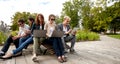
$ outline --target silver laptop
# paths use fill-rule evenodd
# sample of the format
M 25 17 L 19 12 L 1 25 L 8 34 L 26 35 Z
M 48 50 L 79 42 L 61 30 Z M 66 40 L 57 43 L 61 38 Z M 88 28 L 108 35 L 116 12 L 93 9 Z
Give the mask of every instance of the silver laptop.
M 48 31 L 44 30 L 34 30 L 33 32 L 33 36 L 36 37 L 46 37 L 46 32 Z
M 64 35 L 64 31 L 60 31 L 54 30 L 52 36 L 53 37 L 62 37 Z
M 36 37 L 46 37 L 47 30 L 46 32 L 46 30 L 34 30 L 33 32 L 33 36 Z M 54 30 L 51 37 L 61 37 L 65 34 L 63 33 L 65 32 L 61 31 Z

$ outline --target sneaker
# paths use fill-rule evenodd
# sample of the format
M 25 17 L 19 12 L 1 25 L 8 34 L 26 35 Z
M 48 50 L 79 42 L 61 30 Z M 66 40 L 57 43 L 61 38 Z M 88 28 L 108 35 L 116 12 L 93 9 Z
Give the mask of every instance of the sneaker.
M 75 50 L 74 49 L 70 49 L 70 52 L 75 52 Z
M 70 49 L 70 46 L 66 44 L 66 48 L 69 49 Z
M 64 53 L 68 53 L 68 49 L 64 49 Z
M 31 61 L 38 62 L 37 56 L 35 55 L 33 55 L 31 59 L 33 60 Z
M 3 56 L 0 56 L 0 59 L 11 59 L 13 55 L 12 53 L 8 53 Z
M 22 56 L 22 52 L 20 52 L 18 53 L 12 56 L 15 57 Z
M 32 57 L 32 61 L 36 62 L 40 62 L 39 61 L 37 57 Z
M 0 56 L 4 56 L 6 54 L 2 51 L 0 51 Z

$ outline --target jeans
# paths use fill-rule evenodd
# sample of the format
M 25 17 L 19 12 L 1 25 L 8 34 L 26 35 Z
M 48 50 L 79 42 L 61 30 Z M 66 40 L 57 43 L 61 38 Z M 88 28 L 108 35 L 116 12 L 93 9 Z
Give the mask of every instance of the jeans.
M 9 36 L 4 44 L 3 48 L 0 50 L 3 51 L 5 53 L 8 51 L 9 47 L 11 44 L 11 43 L 15 43 L 14 44 L 17 49 L 19 46 L 19 38 L 15 40 L 12 39 L 13 36 Z
M 64 55 L 64 49 L 61 38 L 57 37 L 52 37 L 48 39 L 48 42 L 52 42 L 54 50 L 55 50 L 56 56 L 60 56 Z
M 75 46 L 76 39 L 75 35 L 72 35 L 62 38 L 64 48 L 66 49 L 67 48 L 66 45 L 68 45 L 64 42 L 69 42 L 70 40 L 71 44 L 70 49 L 74 49 L 74 44 Z M 64 40 L 64 41 L 63 42 L 63 40 Z
M 24 42 L 31 36 L 29 34 L 28 36 L 20 38 L 19 41 L 19 46 Z M 28 45 L 24 47 L 26 48 L 25 49 L 29 46 Z
M 33 41 L 33 36 L 30 36 L 28 39 L 21 44 L 20 45 L 19 47 L 14 50 L 13 49 L 13 54 L 17 54 L 19 52 L 23 50 L 23 48 L 26 48 L 24 47 L 32 43 Z

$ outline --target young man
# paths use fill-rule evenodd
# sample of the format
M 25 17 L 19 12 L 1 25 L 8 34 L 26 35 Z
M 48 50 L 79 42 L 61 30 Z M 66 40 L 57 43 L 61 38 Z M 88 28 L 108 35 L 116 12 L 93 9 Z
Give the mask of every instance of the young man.
M 70 17 L 66 16 L 65 15 L 63 22 L 63 23 L 58 25 L 58 30 L 64 31 L 65 33 L 65 34 L 62 39 L 63 41 L 63 45 L 65 49 L 65 52 L 67 52 L 68 47 L 70 50 L 70 52 L 74 52 L 75 51 L 74 48 L 76 37 L 75 36 L 76 32 L 73 32 L 71 36 L 70 33 L 72 32 L 72 28 L 71 30 L 69 23 L 71 19 Z M 71 46 L 70 47 L 65 43 L 69 41 L 70 41 L 71 42 Z
M 0 56 L 6 55 L 5 54 L 8 50 L 11 43 L 15 43 L 14 44 L 16 47 L 17 49 L 19 46 L 19 39 L 22 37 L 26 36 L 28 34 L 24 33 L 28 30 L 29 30 L 29 26 L 25 24 L 25 23 L 24 19 L 19 19 L 18 22 L 19 27 L 19 31 L 17 36 L 12 36 L 12 35 L 8 37 L 3 47 L 0 52 Z

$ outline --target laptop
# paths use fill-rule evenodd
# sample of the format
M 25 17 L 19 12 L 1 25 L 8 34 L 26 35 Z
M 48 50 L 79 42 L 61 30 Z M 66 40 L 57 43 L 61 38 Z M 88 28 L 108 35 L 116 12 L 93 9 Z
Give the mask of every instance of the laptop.
M 46 37 L 46 35 L 47 31 L 45 30 L 34 30 L 33 32 L 33 36 L 36 37 Z M 64 35 L 64 31 L 60 31 L 54 30 L 51 37 L 62 37 Z
M 44 30 L 34 30 L 33 32 L 33 36 L 36 37 L 46 37 L 46 32 L 48 31 Z
M 62 37 L 64 35 L 64 31 L 60 31 L 54 30 L 52 36 L 53 37 Z

